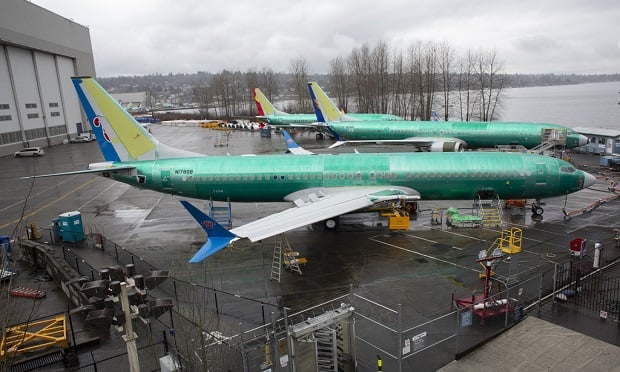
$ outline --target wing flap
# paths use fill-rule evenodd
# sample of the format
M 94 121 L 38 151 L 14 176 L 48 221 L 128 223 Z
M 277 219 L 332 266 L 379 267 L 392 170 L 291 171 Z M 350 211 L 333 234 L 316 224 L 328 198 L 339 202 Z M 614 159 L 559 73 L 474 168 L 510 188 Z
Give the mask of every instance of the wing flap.
M 419 193 L 409 188 L 384 186 L 386 187 L 335 188 L 333 189 L 325 188 L 318 191 L 313 189 L 306 190 L 305 198 L 296 198 L 293 203 L 297 206 L 233 229 L 229 231 L 239 237 L 246 238 L 254 242 L 297 228 L 350 212 L 366 208 L 383 201 L 402 199 L 419 199 Z M 298 191 L 295 196 L 302 196 Z

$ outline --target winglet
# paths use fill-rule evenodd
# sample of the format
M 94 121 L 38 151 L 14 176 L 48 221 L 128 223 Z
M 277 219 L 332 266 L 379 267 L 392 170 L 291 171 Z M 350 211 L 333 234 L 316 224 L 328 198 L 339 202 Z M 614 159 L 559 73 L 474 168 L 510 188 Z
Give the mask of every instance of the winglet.
M 313 106 L 319 122 L 328 123 L 334 121 L 359 121 L 341 112 L 331 99 L 327 95 L 316 82 L 309 82 L 308 86 Z
M 188 201 L 180 200 L 181 203 L 198 223 L 208 235 L 207 241 L 195 255 L 190 259 L 189 263 L 196 263 L 200 262 L 206 258 L 221 250 L 229 245 L 231 241 L 235 240 L 237 237 L 201 211 Z
M 282 129 L 281 131 L 285 139 L 287 146 L 287 152 L 289 152 L 295 155 L 305 154 L 306 155 L 312 155 L 316 154 L 310 151 L 309 151 L 298 145 L 295 141 L 286 130 Z

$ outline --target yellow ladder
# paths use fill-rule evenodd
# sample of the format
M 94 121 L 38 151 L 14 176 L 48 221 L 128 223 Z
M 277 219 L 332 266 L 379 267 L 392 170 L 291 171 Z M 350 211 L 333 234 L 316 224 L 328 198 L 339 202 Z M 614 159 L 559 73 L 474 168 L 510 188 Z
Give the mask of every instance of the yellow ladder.
M 283 256 L 283 261 L 284 267 L 288 269 L 292 272 L 296 272 L 302 275 L 302 272 L 300 267 L 300 263 L 305 264 L 307 260 L 303 257 L 299 257 L 299 252 L 293 251 L 289 243 L 284 234 L 281 234 L 282 244 L 284 249 Z

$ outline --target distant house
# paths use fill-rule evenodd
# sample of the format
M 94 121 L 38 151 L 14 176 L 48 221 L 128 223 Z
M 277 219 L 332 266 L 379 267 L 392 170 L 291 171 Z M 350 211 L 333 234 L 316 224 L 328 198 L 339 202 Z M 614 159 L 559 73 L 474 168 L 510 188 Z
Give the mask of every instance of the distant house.
M 132 113 L 145 113 L 148 109 L 146 102 L 147 98 L 146 92 L 135 92 L 133 93 L 116 93 L 111 95 L 129 112 Z
M 587 145 L 577 148 L 576 151 L 603 155 L 616 154 L 620 154 L 620 130 L 614 129 L 588 128 L 584 127 L 575 127 L 574 130 L 579 133 L 588 137 L 590 142 Z

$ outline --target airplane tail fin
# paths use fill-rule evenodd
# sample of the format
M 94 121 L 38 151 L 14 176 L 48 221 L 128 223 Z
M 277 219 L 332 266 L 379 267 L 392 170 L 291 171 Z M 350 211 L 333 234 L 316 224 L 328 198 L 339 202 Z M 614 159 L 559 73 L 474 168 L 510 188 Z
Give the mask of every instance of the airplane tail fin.
M 72 81 L 80 101 L 106 161 L 155 160 L 161 158 L 199 156 L 204 155 L 173 148 L 160 143 L 145 129 L 100 85 L 92 77 L 73 77 Z
M 308 86 L 313 106 L 319 122 L 327 123 L 334 121 L 357 121 L 357 119 L 351 117 L 342 112 L 338 107 L 327 95 L 316 82 L 309 82 Z
M 201 248 L 189 261 L 191 263 L 198 263 L 217 252 L 228 246 L 232 241 L 237 239 L 236 235 L 233 234 L 227 230 L 188 201 L 182 200 L 180 202 L 204 230 L 207 234 L 208 238 L 206 243 Z
M 258 116 L 266 116 L 265 111 L 263 108 L 261 101 L 259 98 L 260 95 L 261 99 L 263 96 L 266 101 L 266 98 L 262 92 L 259 88 L 254 88 L 253 91 L 253 96 L 257 110 Z
M 269 100 L 259 88 L 254 88 L 254 97 L 258 112 L 259 112 L 259 116 L 267 116 L 275 114 L 286 114 L 286 113 L 278 110 Z

